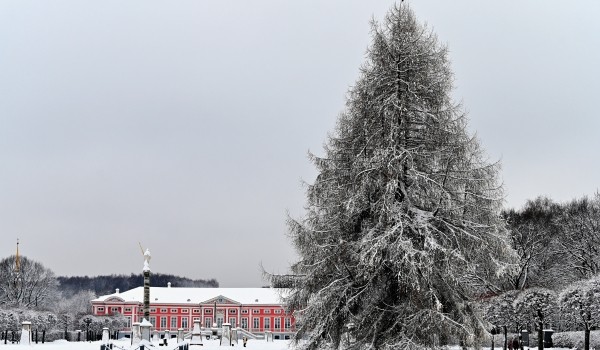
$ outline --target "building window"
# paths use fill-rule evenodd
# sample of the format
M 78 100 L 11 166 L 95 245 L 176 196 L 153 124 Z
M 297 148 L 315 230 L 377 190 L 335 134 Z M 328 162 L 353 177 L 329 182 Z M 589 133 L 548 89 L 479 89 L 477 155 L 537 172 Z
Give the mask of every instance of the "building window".
M 181 312 L 184 313 L 189 313 L 189 310 L 187 309 L 182 309 Z
M 181 328 L 186 329 L 188 329 L 188 317 L 182 317 L 181 322 Z
M 270 319 L 271 318 L 267 317 L 265 318 L 264 319 L 264 328 L 266 329 L 270 329 Z
M 151 308 L 150 311 L 152 313 L 156 313 L 156 308 Z
M 259 318 L 255 318 L 257 317 L 253 318 L 253 328 L 254 330 L 258 330 L 260 327 L 260 325 Z
M 242 309 L 241 313 L 244 314 L 248 314 L 248 309 Z
M 223 317 L 220 316 L 216 318 L 217 328 L 221 328 L 224 321 Z
M 208 328 L 212 327 L 212 318 L 205 318 L 204 328 Z
M 193 309 L 193 313 L 198 314 L 200 313 L 200 309 Z
M 266 314 L 270 314 L 271 312 L 271 310 L 269 309 L 265 309 L 264 312 Z
M 167 318 L 163 316 L 163 317 L 160 318 L 160 327 L 161 329 L 165 329 L 167 326 Z
M 177 313 L 178 312 L 177 309 L 170 309 L 170 312 L 173 313 Z
M 193 319 L 194 323 L 196 321 L 200 321 L 200 318 L 198 317 L 194 317 Z
M 131 312 L 131 308 L 125 308 L 125 312 Z
M 288 330 L 291 328 L 291 318 L 285 318 L 284 323 L 285 329 Z
M 159 312 L 163 313 L 167 313 L 167 309 L 165 308 L 163 308 L 159 310 L 161 311 Z
M 126 317 L 126 328 L 130 328 L 131 326 L 131 317 Z
M 212 309 L 208 308 L 205 308 L 204 311 L 205 314 L 212 314 Z
M 170 320 L 170 328 L 173 329 L 177 329 L 177 317 L 171 317 Z
M 278 330 L 281 328 L 281 318 L 275 318 L 274 321 L 274 327 L 277 331 Z
M 282 312 L 282 310 L 280 309 L 275 309 L 274 312 L 276 314 L 281 314 Z
M 245 318 L 241 318 L 241 328 L 246 329 L 247 331 L 248 327 L 248 318 L 244 317 Z
M 252 312 L 254 314 L 260 314 L 260 309 L 253 309 Z
M 229 314 L 236 314 L 236 310 L 234 309 L 229 309 Z
M 155 326 L 156 328 L 156 317 L 152 316 L 150 318 L 150 322 L 154 328 Z
M 100 313 L 100 311 L 104 311 L 104 307 L 98 307 L 97 309 Z
M 235 328 L 236 326 L 236 318 L 229 318 L 229 323 L 231 324 L 231 328 Z

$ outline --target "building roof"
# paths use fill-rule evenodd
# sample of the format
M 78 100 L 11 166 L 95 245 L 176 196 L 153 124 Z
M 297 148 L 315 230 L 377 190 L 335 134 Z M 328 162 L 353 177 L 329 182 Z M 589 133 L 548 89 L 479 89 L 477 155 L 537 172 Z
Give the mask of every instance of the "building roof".
M 266 288 L 196 288 L 162 287 L 150 287 L 150 304 L 197 304 L 217 301 L 220 298 L 224 298 L 223 302 L 218 301 L 218 303 L 231 303 L 247 305 L 274 305 L 282 304 L 281 296 L 282 289 Z M 142 303 L 144 287 L 138 287 L 127 291 L 101 296 L 91 301 L 94 302 L 106 302 L 112 299 L 118 301 Z

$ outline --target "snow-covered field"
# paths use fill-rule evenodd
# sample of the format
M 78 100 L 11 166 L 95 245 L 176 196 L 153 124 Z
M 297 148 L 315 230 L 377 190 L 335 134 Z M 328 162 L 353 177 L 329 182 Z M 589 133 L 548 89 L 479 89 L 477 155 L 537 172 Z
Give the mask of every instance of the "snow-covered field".
M 50 350 L 100 350 L 101 341 L 91 342 L 69 342 L 62 340 L 57 341 L 43 344 L 39 343 L 30 345 L 31 346 L 16 344 L 8 344 L 0 343 L 0 350 L 14 350 L 27 348 L 31 349 Z M 273 342 L 267 342 L 264 340 L 255 340 L 249 339 L 245 349 L 284 350 L 288 350 L 289 341 L 281 340 L 276 340 Z M 219 344 L 219 340 L 203 340 L 203 346 L 190 346 L 190 350 L 219 349 L 224 349 Z M 132 348 L 128 341 L 115 341 L 114 343 L 117 347 L 113 347 L 113 350 L 120 350 L 117 348 L 130 349 L 136 349 L 137 346 Z M 156 345 L 155 349 L 173 350 L 177 346 L 174 342 L 166 347 Z M 241 342 L 233 348 L 244 349 Z
M 17 344 L 8 344 L 0 343 L 0 350 L 34 349 L 45 350 L 100 350 L 101 341 L 91 342 L 69 342 L 62 340 L 43 344 L 33 344 L 29 346 Z M 283 340 L 276 340 L 273 342 L 267 342 L 264 340 L 249 340 L 245 349 L 276 350 L 289 350 L 289 341 Z M 228 347 L 221 347 L 218 340 L 203 340 L 203 346 L 190 346 L 189 350 L 220 349 L 224 349 Z M 113 341 L 114 345 L 113 350 L 127 349 L 137 349 L 137 346 L 131 347 L 129 341 Z M 166 347 L 156 345 L 154 349 L 167 350 L 172 350 L 177 348 L 175 342 Z M 233 348 L 244 349 L 241 342 Z M 552 348 L 552 350 L 571 350 L 566 348 Z M 537 348 L 531 347 L 525 347 L 526 350 L 537 350 Z M 449 350 L 459 350 L 459 347 L 450 347 Z M 491 350 L 485 347 L 481 350 Z M 495 347 L 495 349 L 502 349 L 502 347 Z

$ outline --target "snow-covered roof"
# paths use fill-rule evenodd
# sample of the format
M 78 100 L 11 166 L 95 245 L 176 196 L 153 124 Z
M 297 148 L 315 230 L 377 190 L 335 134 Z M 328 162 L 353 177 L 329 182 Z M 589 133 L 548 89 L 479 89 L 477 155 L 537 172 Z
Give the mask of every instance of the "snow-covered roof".
M 216 301 L 219 297 L 223 298 L 225 302 L 229 301 L 235 303 L 246 305 L 264 305 L 281 304 L 280 292 L 283 290 L 271 288 L 196 288 L 162 287 L 150 287 L 150 304 L 198 304 Z M 124 292 L 105 295 L 91 301 L 94 302 L 105 302 L 111 299 L 118 301 L 143 303 L 143 287 L 138 287 Z

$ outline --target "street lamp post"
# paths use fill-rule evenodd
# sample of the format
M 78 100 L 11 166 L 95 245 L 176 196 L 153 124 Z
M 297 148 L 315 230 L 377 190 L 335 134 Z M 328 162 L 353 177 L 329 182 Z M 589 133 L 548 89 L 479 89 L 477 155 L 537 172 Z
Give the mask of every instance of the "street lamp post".
M 90 339 L 89 327 L 92 321 L 90 317 L 86 317 L 84 320 L 84 322 L 86 325 L 86 341 L 90 341 L 89 337 Z
M 61 317 L 63 318 L 64 326 L 64 332 L 65 340 L 69 341 L 68 335 L 68 331 L 69 315 L 67 314 L 65 314 Z

